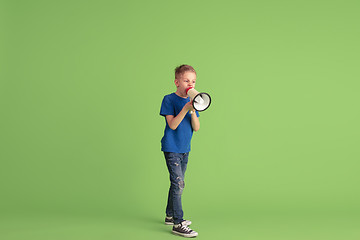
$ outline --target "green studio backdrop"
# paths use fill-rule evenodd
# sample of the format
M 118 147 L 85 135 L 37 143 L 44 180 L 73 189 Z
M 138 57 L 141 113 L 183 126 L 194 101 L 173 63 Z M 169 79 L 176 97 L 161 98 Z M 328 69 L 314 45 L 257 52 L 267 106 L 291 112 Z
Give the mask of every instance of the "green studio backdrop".
M 193 227 L 204 239 L 359 239 L 359 228 L 359 143 L 359 57 L 360 53 L 359 6 L 358 1 L 281 1 L 37 1 L 1 1 L 0 139 L 1 239 L 8 239 L 92 239 L 147 238 L 162 239 L 177 238 L 170 234 L 170 229 L 162 224 L 169 185 L 168 174 L 160 145 L 166 120 L 158 114 L 163 96 L 175 91 L 173 68 L 183 63 L 193 65 L 198 72 L 196 89 L 210 94 L 213 100 L 209 109 L 200 114 L 201 128 L 193 137 L 183 200 L 185 217 L 194 221 Z

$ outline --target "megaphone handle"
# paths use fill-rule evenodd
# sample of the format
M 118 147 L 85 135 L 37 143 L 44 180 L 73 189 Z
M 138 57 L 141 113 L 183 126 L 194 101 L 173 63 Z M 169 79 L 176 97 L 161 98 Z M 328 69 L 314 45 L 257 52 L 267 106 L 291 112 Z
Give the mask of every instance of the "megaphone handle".
M 191 114 L 193 114 L 193 111 L 191 110 L 188 112 Z

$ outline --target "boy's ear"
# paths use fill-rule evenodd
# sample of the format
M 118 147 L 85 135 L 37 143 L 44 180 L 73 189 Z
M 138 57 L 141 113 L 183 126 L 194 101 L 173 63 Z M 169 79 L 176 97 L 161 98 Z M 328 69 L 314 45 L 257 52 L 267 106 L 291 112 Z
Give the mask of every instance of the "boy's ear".
M 179 88 L 179 80 L 177 79 L 175 79 L 174 82 L 177 88 L 178 86 Z

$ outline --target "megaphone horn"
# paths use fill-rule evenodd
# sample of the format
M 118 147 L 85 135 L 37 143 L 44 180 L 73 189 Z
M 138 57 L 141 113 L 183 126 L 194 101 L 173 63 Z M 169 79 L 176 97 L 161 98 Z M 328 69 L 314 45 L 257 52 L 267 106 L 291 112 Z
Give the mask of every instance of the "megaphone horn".
M 200 93 L 193 88 L 191 87 L 185 90 L 188 96 L 192 99 L 193 103 L 193 108 L 199 112 L 204 111 L 210 106 L 211 102 L 211 98 L 209 94 L 204 92 Z

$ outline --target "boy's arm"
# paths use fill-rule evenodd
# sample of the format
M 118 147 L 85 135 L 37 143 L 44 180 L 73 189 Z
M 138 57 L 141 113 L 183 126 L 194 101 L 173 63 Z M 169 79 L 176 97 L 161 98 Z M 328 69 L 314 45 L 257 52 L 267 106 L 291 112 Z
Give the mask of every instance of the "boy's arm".
M 200 125 L 199 118 L 197 116 L 195 111 L 193 111 L 193 113 L 191 115 L 191 123 L 192 127 L 195 132 L 199 130 L 200 129 Z
M 186 115 L 188 111 L 192 109 L 192 103 L 190 102 L 188 102 L 183 108 L 179 114 L 176 117 L 172 115 L 166 115 L 166 119 L 169 126 L 172 130 L 176 130 L 176 129 L 179 125 Z

